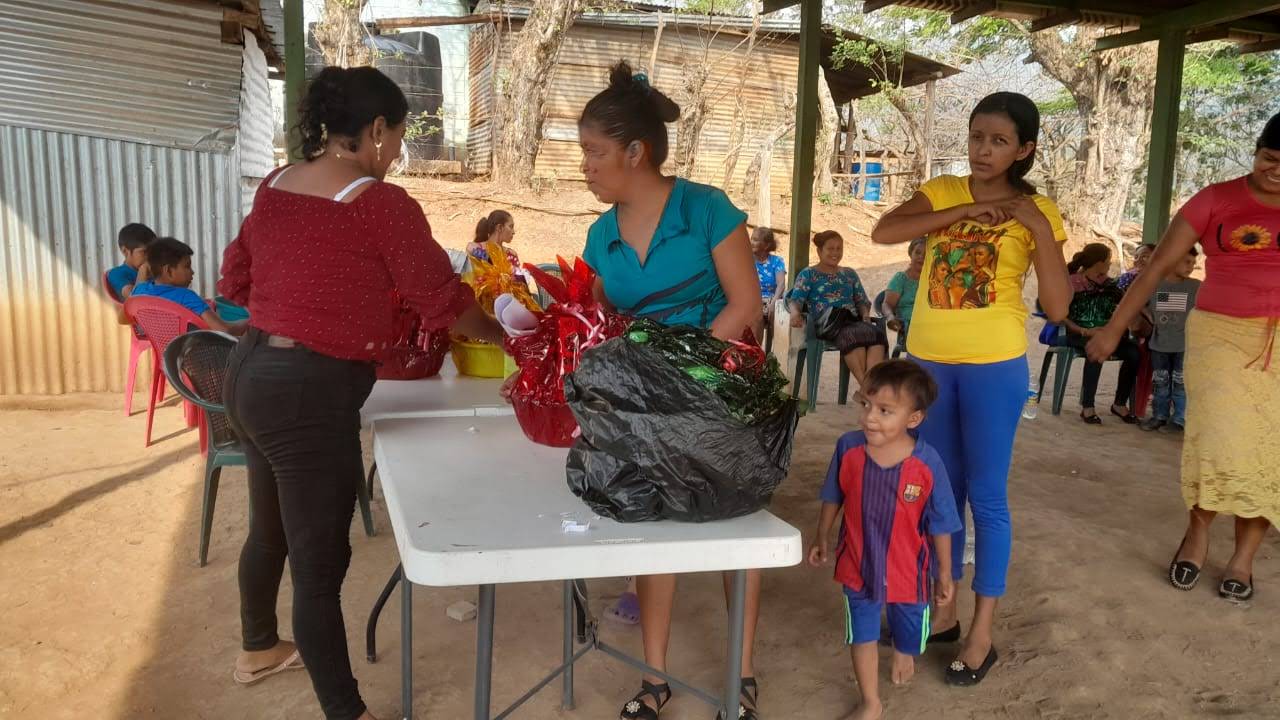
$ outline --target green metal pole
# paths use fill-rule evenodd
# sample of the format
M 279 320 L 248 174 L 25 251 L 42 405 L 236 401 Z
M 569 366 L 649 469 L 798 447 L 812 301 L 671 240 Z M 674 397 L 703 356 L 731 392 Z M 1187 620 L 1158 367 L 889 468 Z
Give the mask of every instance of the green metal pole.
M 816 0 L 801 3 L 801 23 L 796 113 L 795 148 L 793 158 L 793 183 L 789 262 L 789 277 L 793 282 L 798 271 L 808 265 L 812 207 L 816 140 L 819 111 L 817 83 L 823 81 L 820 77 L 820 62 L 822 3 Z M 768 172 L 767 168 L 762 168 L 760 172 Z
M 284 0 L 285 70 L 285 130 L 289 162 L 296 162 L 302 159 L 298 153 L 298 144 L 296 135 L 297 109 L 303 95 L 305 80 L 305 40 L 303 0 Z
M 1186 38 L 1185 30 L 1168 30 L 1161 33 L 1158 49 L 1154 106 L 1152 118 L 1147 187 L 1144 209 L 1143 242 L 1154 245 L 1158 242 L 1169 222 L 1173 191 L 1179 111 Z

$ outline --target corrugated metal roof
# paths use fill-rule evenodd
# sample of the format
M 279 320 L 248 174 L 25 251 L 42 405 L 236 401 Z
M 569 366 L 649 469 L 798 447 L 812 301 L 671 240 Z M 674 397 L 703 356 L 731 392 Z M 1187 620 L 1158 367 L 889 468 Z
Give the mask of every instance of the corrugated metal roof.
M 0 125 L 0 306 L 0 395 L 120 390 L 123 386 L 129 331 L 116 323 L 114 308 L 101 290 L 101 273 L 120 262 L 115 240 L 118 228 L 129 222 L 144 222 L 163 235 L 174 235 L 194 248 L 194 290 L 212 296 L 223 249 L 236 234 L 241 217 L 238 184 L 239 171 L 232 153 L 201 152 Z
M 223 150 L 231 147 L 237 118 L 241 68 L 241 47 L 221 43 L 222 9 L 154 0 L 3 0 L 0 9 L 0 123 L 24 127 L 199 150 Z

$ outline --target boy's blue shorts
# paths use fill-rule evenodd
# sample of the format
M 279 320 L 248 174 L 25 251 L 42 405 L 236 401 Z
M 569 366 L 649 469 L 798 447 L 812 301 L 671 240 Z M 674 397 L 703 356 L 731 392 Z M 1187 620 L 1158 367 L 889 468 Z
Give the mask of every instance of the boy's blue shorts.
M 930 629 L 930 612 L 928 603 L 907 604 L 877 602 L 858 597 L 858 592 L 844 586 L 846 630 L 845 642 L 850 645 L 877 642 L 881 635 L 881 616 L 883 611 L 887 611 L 889 629 L 893 647 L 904 655 L 917 656 L 923 654 Z

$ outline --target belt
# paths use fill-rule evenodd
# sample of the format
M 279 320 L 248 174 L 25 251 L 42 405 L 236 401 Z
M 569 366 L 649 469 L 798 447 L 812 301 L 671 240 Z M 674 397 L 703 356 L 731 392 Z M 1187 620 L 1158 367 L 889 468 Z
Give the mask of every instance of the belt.
M 269 347 L 288 349 L 305 347 L 299 342 L 286 336 L 263 333 L 266 337 L 266 343 Z

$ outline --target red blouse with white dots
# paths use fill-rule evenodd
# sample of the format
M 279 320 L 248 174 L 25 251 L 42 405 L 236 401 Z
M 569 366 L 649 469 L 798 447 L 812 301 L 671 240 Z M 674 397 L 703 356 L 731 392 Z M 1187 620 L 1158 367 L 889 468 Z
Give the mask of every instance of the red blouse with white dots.
M 249 309 L 250 325 L 268 333 L 288 337 L 317 352 L 346 360 L 377 361 L 392 341 L 397 294 L 422 316 L 425 329 L 445 328 L 475 301 L 473 293 L 452 269 L 449 257 L 434 239 L 422 209 L 401 186 L 376 181 L 349 203 L 272 188 L 268 177 L 257 192 L 251 214 L 244 220 L 237 238 L 224 252 L 218 291 L 228 299 Z

